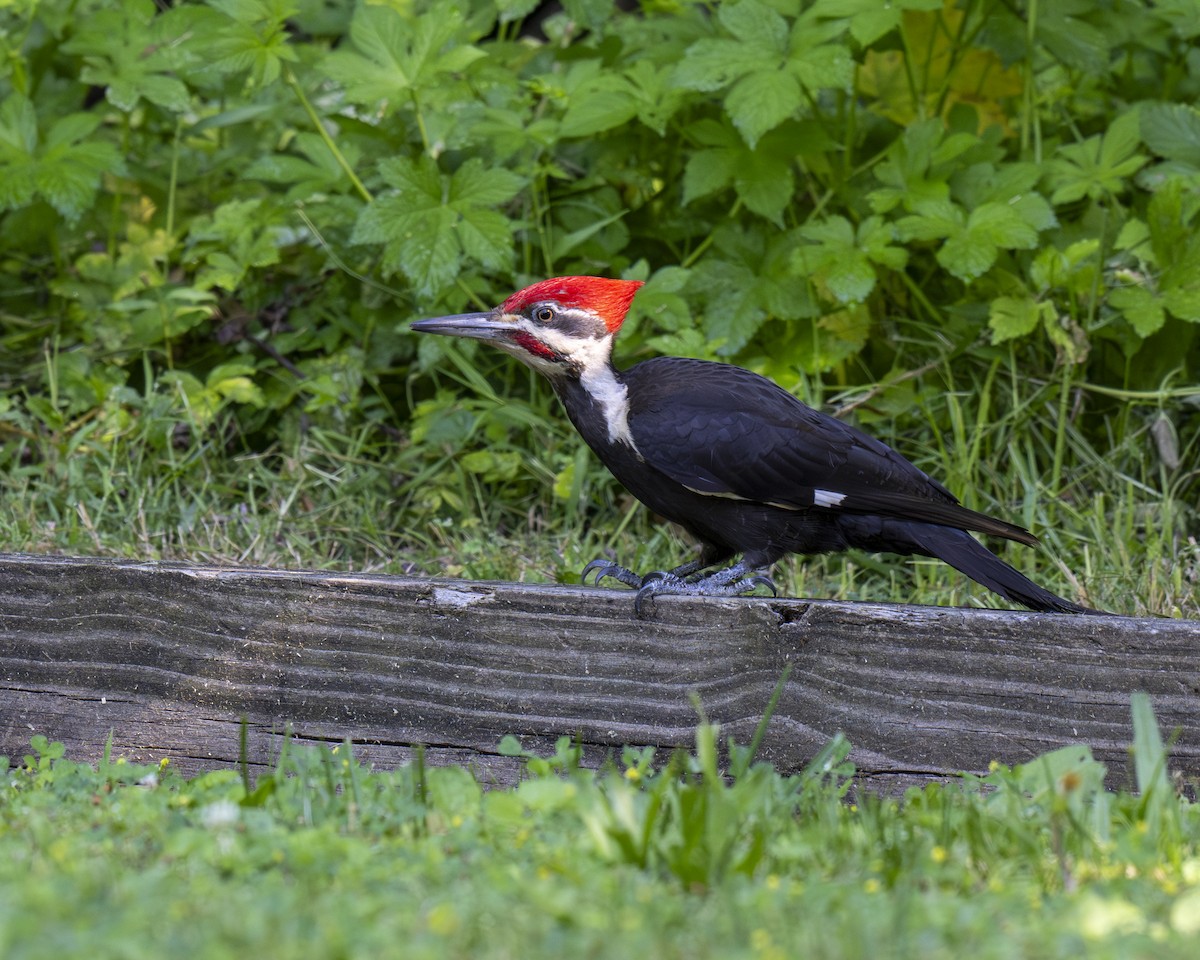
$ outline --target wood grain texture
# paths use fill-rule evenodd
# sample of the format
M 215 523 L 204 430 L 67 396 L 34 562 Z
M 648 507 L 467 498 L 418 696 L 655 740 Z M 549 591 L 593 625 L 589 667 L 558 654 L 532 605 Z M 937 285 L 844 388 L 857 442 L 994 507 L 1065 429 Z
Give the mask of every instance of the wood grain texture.
M 1200 776 L 1200 623 L 798 600 L 659 598 L 646 621 L 633 618 L 631 593 L 623 590 L 0 555 L 0 755 L 21 756 L 34 732 L 65 742 L 73 759 L 95 760 L 112 730 L 115 752 L 141 762 L 167 757 L 186 772 L 236 763 L 240 717 L 250 724 L 250 761 L 270 764 L 288 727 L 299 741 L 356 742 L 358 755 L 381 767 L 407 761 L 413 744 L 426 744 L 431 762 L 473 762 L 485 779 L 508 783 L 518 768 L 495 751 L 503 734 L 516 734 L 529 749 L 549 750 L 559 735 L 579 736 L 593 762 L 625 745 L 691 746 L 696 718 L 691 695 L 738 740 L 747 743 L 785 664 L 793 668 L 762 753 L 785 771 L 800 767 L 839 730 L 850 739 L 864 780 L 887 789 L 964 770 L 983 772 L 992 759 L 1015 763 L 1065 744 L 1088 743 L 1122 783 L 1131 733 L 1129 694 L 1148 691 L 1165 732 L 1178 729 L 1172 763 L 1188 776 Z

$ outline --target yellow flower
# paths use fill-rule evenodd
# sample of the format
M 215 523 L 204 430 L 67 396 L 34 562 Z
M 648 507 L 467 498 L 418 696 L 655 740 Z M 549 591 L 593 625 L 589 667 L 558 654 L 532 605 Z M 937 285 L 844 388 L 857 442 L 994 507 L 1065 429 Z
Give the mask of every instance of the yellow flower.
M 448 936 L 456 932 L 459 926 L 459 919 L 453 906 L 447 903 L 440 903 L 431 909 L 428 916 L 428 926 L 433 933 L 442 936 Z

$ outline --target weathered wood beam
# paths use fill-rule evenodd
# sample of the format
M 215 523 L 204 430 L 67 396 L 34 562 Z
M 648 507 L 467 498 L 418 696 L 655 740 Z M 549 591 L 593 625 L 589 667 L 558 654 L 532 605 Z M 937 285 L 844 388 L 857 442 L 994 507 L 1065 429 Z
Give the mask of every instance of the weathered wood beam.
M 0 555 L 0 753 L 19 758 L 35 732 L 65 742 L 73 759 L 96 759 L 111 729 L 116 752 L 142 762 L 167 756 L 186 772 L 237 762 L 240 718 L 250 723 L 250 761 L 270 764 L 288 727 L 300 741 L 355 741 L 359 755 L 382 767 L 405 761 L 414 744 L 426 744 L 431 761 L 472 761 L 486 777 L 506 782 L 515 775 L 514 761 L 495 755 L 499 739 L 510 732 L 531 749 L 548 750 L 559 735 L 579 736 L 594 760 L 625 745 L 691 746 L 696 718 L 690 694 L 741 743 L 748 740 L 786 664 L 793 670 L 763 746 L 763 755 L 784 770 L 798 769 L 839 730 L 849 738 L 865 780 L 889 788 L 964 770 L 982 772 L 992 759 L 1016 763 L 1063 744 L 1088 743 L 1122 781 L 1131 737 L 1129 693 L 1147 691 L 1165 731 L 1177 730 L 1172 763 L 1188 776 L 1200 777 L 1200 622 L 795 600 L 660 598 L 647 621 L 633 618 L 632 595 L 624 590 Z

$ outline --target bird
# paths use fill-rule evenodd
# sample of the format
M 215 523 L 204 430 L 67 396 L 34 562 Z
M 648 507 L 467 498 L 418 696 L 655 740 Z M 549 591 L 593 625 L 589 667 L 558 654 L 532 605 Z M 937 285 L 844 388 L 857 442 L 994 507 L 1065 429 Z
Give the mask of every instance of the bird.
M 610 559 L 598 558 L 585 566 L 581 580 L 612 578 L 636 590 L 635 614 L 642 617 L 644 601 L 661 595 L 738 596 L 765 588 L 778 595 L 768 570 L 787 554 L 814 555 L 852 550 L 938 558 L 1006 600 L 1040 612 L 1079 614 L 1099 613 L 1052 594 L 991 553 L 970 531 L 1035 546 L 1038 538 L 1020 526 L 968 509 L 945 487 L 887 445 L 854 426 L 812 408 L 768 378 L 736 365 L 691 358 L 653 357 L 620 371 L 612 362 L 613 345 L 642 281 L 588 276 L 567 276 L 541 280 L 514 293 L 492 310 L 414 321 L 414 331 L 486 341 L 545 376 L 579 434 L 616 479 L 648 509 L 687 530 L 699 543 L 698 557 L 673 568 L 640 575 Z

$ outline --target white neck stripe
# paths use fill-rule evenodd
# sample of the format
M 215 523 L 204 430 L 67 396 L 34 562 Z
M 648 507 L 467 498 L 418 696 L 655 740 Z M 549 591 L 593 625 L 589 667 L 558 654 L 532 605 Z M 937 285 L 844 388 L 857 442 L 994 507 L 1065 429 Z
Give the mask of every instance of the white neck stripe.
M 588 394 L 601 409 L 607 428 L 609 442 L 624 442 L 640 456 L 629 428 L 628 417 L 629 408 L 627 387 L 617 379 L 613 370 L 609 364 L 605 363 L 591 368 L 584 366 L 580 373 L 580 383 Z

